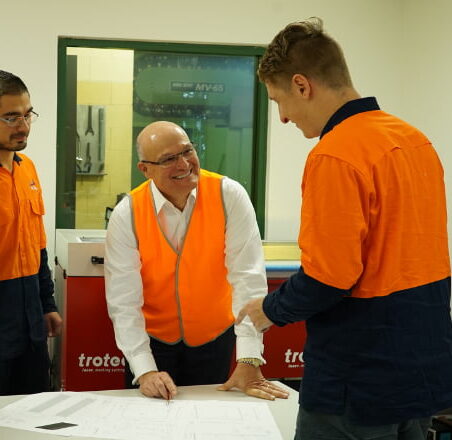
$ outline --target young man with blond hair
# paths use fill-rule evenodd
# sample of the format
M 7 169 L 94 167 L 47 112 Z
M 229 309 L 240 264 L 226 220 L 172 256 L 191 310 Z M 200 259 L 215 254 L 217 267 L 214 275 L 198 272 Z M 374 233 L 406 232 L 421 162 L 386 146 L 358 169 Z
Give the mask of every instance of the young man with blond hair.
M 300 391 L 300 403 L 296 440 L 343 439 L 425 440 L 431 415 L 452 405 L 452 328 L 450 312 L 450 263 L 448 247 L 445 190 L 442 166 L 432 144 L 425 135 L 405 122 L 381 110 L 374 97 L 362 98 L 353 86 L 342 51 L 337 42 L 324 32 L 321 19 L 314 18 L 303 22 L 290 24 L 275 36 L 262 59 L 258 74 L 267 87 L 269 98 L 278 105 L 281 122 L 295 124 L 307 138 L 321 138 L 308 156 L 302 182 L 302 204 L 299 243 L 302 253 L 300 270 L 277 290 L 265 297 L 251 301 L 240 312 L 238 322 L 248 314 L 258 330 L 298 321 L 306 321 L 307 339 L 304 351 L 305 372 Z

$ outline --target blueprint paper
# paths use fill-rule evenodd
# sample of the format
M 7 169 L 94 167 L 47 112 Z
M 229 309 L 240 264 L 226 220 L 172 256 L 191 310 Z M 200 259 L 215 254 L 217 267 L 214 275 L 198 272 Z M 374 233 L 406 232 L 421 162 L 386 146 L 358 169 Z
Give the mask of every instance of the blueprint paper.
M 251 402 L 204 400 L 173 400 L 167 404 L 165 400 L 142 397 L 116 397 L 87 393 L 62 392 L 58 393 L 42 393 L 27 396 L 0 409 L 0 425 L 7 427 L 63 436 L 85 436 L 108 439 L 131 440 L 283 440 L 267 404 L 263 402 Z M 37 427 L 47 426 L 47 429 Z

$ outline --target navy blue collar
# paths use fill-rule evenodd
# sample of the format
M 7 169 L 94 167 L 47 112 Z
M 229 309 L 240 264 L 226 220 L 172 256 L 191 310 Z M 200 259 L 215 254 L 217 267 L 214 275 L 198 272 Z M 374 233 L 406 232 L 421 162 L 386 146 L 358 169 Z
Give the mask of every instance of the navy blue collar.
M 337 125 L 346 119 L 356 114 L 368 111 L 380 110 L 380 108 L 375 97 L 367 97 L 365 98 L 361 98 L 354 100 L 348 102 L 338 109 L 330 118 L 321 132 L 320 139 Z
M 22 161 L 22 158 L 15 153 L 14 152 L 13 161 L 16 161 L 20 166 L 20 161 Z M 2 165 L 0 162 L 0 167 L 2 167 Z

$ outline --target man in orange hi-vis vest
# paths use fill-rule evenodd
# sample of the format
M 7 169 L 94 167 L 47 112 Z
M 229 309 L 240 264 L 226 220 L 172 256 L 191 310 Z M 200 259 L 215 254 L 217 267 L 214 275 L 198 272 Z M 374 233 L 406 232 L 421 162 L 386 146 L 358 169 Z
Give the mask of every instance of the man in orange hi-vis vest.
M 277 290 L 260 299 L 253 300 L 241 310 L 237 323 L 247 314 L 260 331 L 270 326 L 306 320 L 307 338 L 304 350 L 305 372 L 300 391 L 300 406 L 295 440 L 343 439 L 425 440 L 431 415 L 452 405 L 452 326 L 450 312 L 450 262 L 448 246 L 444 176 L 440 161 L 429 139 L 413 126 L 381 110 L 373 97 L 361 98 L 353 86 L 342 51 L 337 42 L 324 32 L 321 19 L 314 18 L 303 22 L 290 24 L 273 39 L 261 61 L 258 74 L 267 87 L 269 98 L 278 105 L 281 122 L 293 122 L 307 138 L 321 137 L 307 158 L 302 183 L 302 204 L 299 243 L 302 253 L 300 270 Z
M 53 294 L 54 287 L 47 261 L 46 240 L 43 221 L 44 207 L 40 183 L 33 162 L 21 151 L 26 148 L 32 122 L 39 116 L 33 109 L 27 87 L 20 78 L 9 72 L 0 70 L 0 395 L 26 394 L 49 391 L 50 385 L 49 369 L 50 365 L 47 342 L 47 337 L 53 337 L 60 333 L 63 321 L 57 311 Z
M 159 121 L 146 126 L 137 138 L 139 162 L 137 166 L 148 180 L 133 190 L 116 207 L 110 218 L 106 240 L 105 273 L 108 310 L 113 323 L 117 345 L 123 352 L 128 362 L 127 386 L 138 384 L 143 395 L 170 399 L 178 393 L 175 385 L 221 384 L 220 391 L 236 387 L 250 395 L 266 399 L 287 398 L 288 393 L 263 378 L 259 366 L 264 362 L 262 338 L 250 321 L 234 326 L 234 317 L 242 305 L 252 298 L 265 295 L 267 289 L 261 241 L 252 205 L 244 188 L 233 180 L 201 169 L 195 149 L 184 130 L 173 122 Z M 228 381 L 232 353 L 236 342 L 237 366 Z

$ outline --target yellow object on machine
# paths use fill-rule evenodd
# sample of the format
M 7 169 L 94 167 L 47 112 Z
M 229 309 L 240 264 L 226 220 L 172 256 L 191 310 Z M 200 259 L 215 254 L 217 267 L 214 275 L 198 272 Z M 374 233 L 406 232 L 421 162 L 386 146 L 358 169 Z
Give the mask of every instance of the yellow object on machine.
M 285 260 L 295 260 L 299 261 L 301 253 L 297 242 L 263 242 L 264 256 L 266 261 Z

